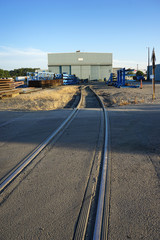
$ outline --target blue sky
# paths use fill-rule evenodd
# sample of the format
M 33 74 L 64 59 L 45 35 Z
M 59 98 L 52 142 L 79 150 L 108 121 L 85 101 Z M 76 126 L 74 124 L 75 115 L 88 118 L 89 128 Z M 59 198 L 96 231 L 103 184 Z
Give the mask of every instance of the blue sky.
M 74 0 L 44 0 L 29 0 L 25 1 L 21 0 L 0 0 L 0 25 L 1 29 L 0 42 L 0 68 L 8 70 L 23 67 L 36 67 L 47 68 L 47 53 L 54 52 L 74 52 L 77 50 L 84 52 L 109 52 L 113 53 L 113 67 L 130 67 L 137 68 L 137 63 L 139 69 L 144 69 L 147 65 L 147 47 L 150 47 L 150 52 L 155 46 L 156 58 L 156 63 L 160 63 L 160 0 L 82 0 L 78 1 Z

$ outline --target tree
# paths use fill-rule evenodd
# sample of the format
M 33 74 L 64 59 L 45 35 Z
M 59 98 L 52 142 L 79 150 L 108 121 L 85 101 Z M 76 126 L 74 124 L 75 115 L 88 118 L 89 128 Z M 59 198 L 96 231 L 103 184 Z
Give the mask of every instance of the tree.
M 0 78 L 3 78 L 4 76 L 4 70 L 2 69 L 0 69 Z
M 34 68 L 22 68 L 18 69 L 15 69 L 10 71 L 10 75 L 13 77 L 20 76 L 26 76 L 27 74 L 27 72 L 35 72 L 36 69 Z
M 133 74 L 133 70 L 129 68 L 127 70 L 126 68 L 127 74 Z
M 144 73 L 141 71 L 139 69 L 136 73 L 136 76 L 144 76 Z
M 7 70 L 0 69 L 0 78 L 6 78 L 10 77 L 9 71 Z
M 0 78 L 7 78 L 11 77 L 13 78 L 19 76 L 26 76 L 27 74 L 27 72 L 36 72 L 34 71 L 38 68 L 19 68 L 21 69 L 16 69 L 8 71 L 9 70 L 6 70 L 0 69 Z
M 4 74 L 5 78 L 9 78 L 10 76 L 9 71 L 8 70 L 4 70 Z

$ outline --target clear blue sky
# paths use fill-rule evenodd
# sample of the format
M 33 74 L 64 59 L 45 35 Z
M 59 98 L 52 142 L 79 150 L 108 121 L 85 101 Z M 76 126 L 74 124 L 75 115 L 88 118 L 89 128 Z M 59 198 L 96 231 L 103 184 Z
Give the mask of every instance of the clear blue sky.
M 150 52 L 155 46 L 156 58 L 156 63 L 160 63 L 160 0 L 82 0 L 78 1 L 74 0 L 29 0 L 25 1 L 21 0 L 0 0 L 0 25 L 1 29 L 0 42 L 0 68 L 5 69 L 11 69 L 23 67 L 36 67 L 47 68 L 47 53 L 52 52 L 74 52 L 77 50 L 84 52 L 109 52 L 113 53 L 113 67 L 132 67 L 137 68 L 137 64 L 140 69 L 146 68 L 147 64 L 147 47 L 150 47 Z

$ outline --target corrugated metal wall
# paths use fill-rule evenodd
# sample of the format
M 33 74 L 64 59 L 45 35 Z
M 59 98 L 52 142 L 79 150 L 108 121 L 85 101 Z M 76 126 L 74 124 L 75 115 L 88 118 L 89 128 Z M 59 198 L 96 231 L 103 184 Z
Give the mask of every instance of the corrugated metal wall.
M 49 53 L 48 56 L 48 66 L 55 65 L 64 65 L 62 66 L 71 65 L 78 65 L 76 66 L 83 65 L 81 66 L 88 65 L 112 65 L 112 53 L 93 53 L 79 52 L 75 52 L 73 53 Z
M 100 79 L 103 80 L 106 78 L 108 79 L 112 70 L 112 54 L 110 53 L 83 53 L 79 52 L 77 53 L 68 53 L 48 54 L 48 65 L 49 71 L 53 71 L 55 73 L 61 73 L 65 72 L 69 74 L 74 74 L 81 79 L 98 80 Z
M 72 74 L 71 73 L 71 67 L 69 66 L 62 66 L 62 73 Z
M 75 74 L 78 78 L 79 76 L 80 78 L 81 72 L 80 66 L 71 66 L 71 74 Z
M 87 79 L 91 78 L 89 77 L 90 75 L 90 66 L 81 66 L 82 68 L 81 76 L 83 76 L 80 78 L 85 79 L 89 78 Z
M 160 64 L 157 64 L 155 68 L 155 81 L 160 81 Z M 152 75 L 152 66 L 149 66 L 149 76 Z M 148 68 L 147 67 L 147 69 L 148 69 Z
M 91 66 L 91 76 L 90 80 L 99 80 L 100 78 L 100 66 Z
M 49 71 L 55 73 L 59 73 L 59 66 L 51 66 L 50 68 L 49 66 Z
M 100 66 L 100 79 L 104 80 L 102 79 L 107 78 L 108 79 L 110 75 L 110 74 L 112 71 L 112 69 L 110 67 L 106 66 Z
M 98 66 L 94 65 L 96 66 L 55 66 L 49 67 L 49 71 L 56 73 L 65 73 L 63 72 L 70 74 L 74 74 L 81 79 L 86 79 L 88 78 L 90 80 L 100 80 L 98 79 L 104 80 L 104 78 L 109 78 L 110 74 L 112 71 L 112 67 L 108 66 Z

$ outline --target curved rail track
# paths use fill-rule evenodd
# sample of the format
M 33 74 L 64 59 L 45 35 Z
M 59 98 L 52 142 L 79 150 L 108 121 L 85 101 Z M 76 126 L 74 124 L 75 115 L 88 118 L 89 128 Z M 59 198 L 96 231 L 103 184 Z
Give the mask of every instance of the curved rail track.
M 1 180 L 0 187 L 1 194 L 14 180 L 17 176 L 21 174 L 24 170 L 38 155 L 54 138 L 58 136 L 62 130 L 66 127 L 66 125 L 70 124 L 76 115 L 80 108 L 90 107 L 91 108 L 96 106 L 102 109 L 103 114 L 103 127 L 104 125 L 103 134 L 103 139 L 104 139 L 101 159 L 101 166 L 99 172 L 99 184 L 96 183 L 96 189 L 95 191 L 98 196 L 94 199 L 98 199 L 93 201 L 93 197 L 90 198 L 88 205 L 84 205 L 85 199 L 82 205 L 75 231 L 73 239 L 87 239 L 88 232 L 90 232 L 88 225 L 90 215 L 91 215 L 92 208 L 97 208 L 96 213 L 94 216 L 95 220 L 92 221 L 90 228 L 92 228 L 94 224 L 94 232 L 92 229 L 91 235 L 94 240 L 98 240 L 103 239 L 103 226 L 104 218 L 108 218 L 108 216 L 104 216 L 108 210 L 104 210 L 106 208 L 105 204 L 110 200 L 106 199 L 106 193 L 108 190 L 109 181 L 107 176 L 108 172 L 108 129 L 107 116 L 106 111 L 103 104 L 101 100 L 91 88 L 87 87 L 87 91 L 89 91 L 92 96 L 96 97 L 97 100 L 92 103 L 92 99 L 87 96 L 87 101 L 84 96 L 84 99 L 82 93 L 78 105 L 58 128 L 38 146 L 21 162 L 10 172 Z M 86 88 L 81 90 L 86 92 Z M 86 194 L 88 190 L 86 188 Z M 85 207 L 88 210 L 84 210 Z M 90 184 L 88 180 L 88 185 Z M 93 195 L 93 193 L 90 194 Z M 91 206 L 94 205 L 94 207 Z M 92 168 L 91 171 L 92 173 Z M 96 218 L 95 217 L 96 214 Z

